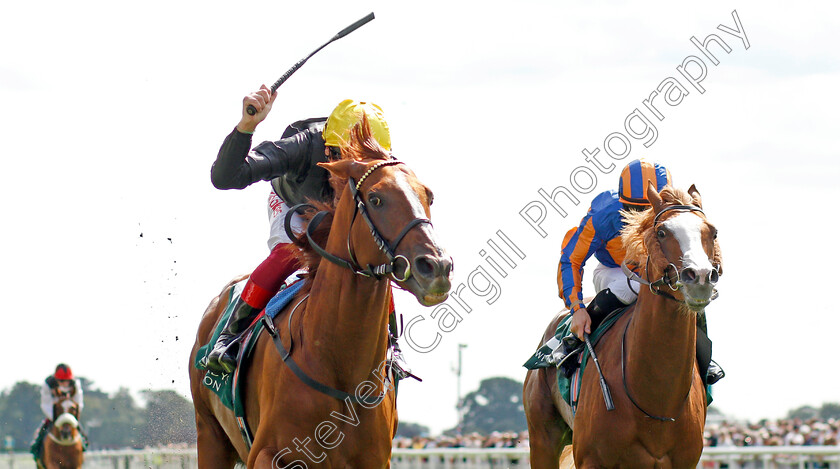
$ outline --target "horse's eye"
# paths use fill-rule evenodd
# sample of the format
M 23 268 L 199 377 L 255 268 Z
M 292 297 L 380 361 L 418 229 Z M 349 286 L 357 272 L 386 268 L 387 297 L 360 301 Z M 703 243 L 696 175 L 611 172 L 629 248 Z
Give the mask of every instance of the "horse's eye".
M 657 236 L 659 239 L 663 239 L 666 237 L 666 233 L 665 231 L 660 229 L 660 230 L 657 231 Z
M 718 236 L 718 231 L 719 230 L 715 229 L 712 234 L 713 235 L 713 239 L 715 239 L 716 240 Z
M 371 194 L 368 198 L 369 203 L 373 205 L 374 206 L 381 206 L 382 202 L 381 198 L 376 195 Z

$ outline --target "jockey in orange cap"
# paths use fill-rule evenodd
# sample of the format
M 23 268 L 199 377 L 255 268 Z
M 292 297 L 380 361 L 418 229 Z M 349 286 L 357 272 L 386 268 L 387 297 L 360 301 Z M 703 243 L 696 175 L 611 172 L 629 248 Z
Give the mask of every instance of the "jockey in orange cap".
M 663 165 L 643 160 L 633 160 L 622 170 L 618 191 L 608 190 L 597 195 L 579 226 L 570 230 L 564 238 L 558 270 L 557 279 L 560 295 L 572 314 L 571 328 L 572 334 L 563 339 L 561 355 L 556 361 L 561 362 L 568 375 L 578 363 L 565 358 L 582 349 L 583 333 L 591 333 L 610 312 L 636 301 L 640 284 L 628 279 L 621 269 L 625 253 L 620 233 L 624 223 L 621 211 L 639 211 L 648 209 L 651 205 L 645 196 L 648 182 L 653 183 L 659 191 L 671 183 L 670 173 Z M 697 342 L 698 356 L 701 372 L 706 368 L 705 383 L 713 384 L 723 377 L 724 373 L 711 358 L 711 343 L 705 332 L 705 327 L 698 327 Z M 593 254 L 599 262 L 593 272 L 593 281 L 597 293 L 588 306 L 583 304 L 582 281 L 584 264 Z

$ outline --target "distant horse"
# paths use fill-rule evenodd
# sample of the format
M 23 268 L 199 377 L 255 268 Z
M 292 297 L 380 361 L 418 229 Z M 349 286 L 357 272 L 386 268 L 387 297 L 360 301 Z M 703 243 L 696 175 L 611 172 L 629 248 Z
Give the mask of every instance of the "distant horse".
M 696 359 L 696 317 L 713 298 L 715 285 L 721 272 L 721 258 L 715 227 L 709 223 L 701 209 L 701 197 L 693 185 L 687 192 L 666 186 L 659 195 L 651 185 L 646 190 L 653 209 L 625 215 L 626 225 L 622 232 L 627 264 L 636 266 L 641 273 L 642 287 L 637 301 L 605 334 L 595 349 L 605 378 L 612 391 L 615 409 L 608 412 L 600 389 L 597 369 L 589 364 L 582 379 L 580 394 L 575 415 L 558 392 L 556 367 L 528 371 L 524 388 L 524 401 L 529 430 L 531 461 L 533 469 L 557 468 L 561 454 L 573 453 L 575 468 L 695 468 L 701 456 L 706 409 L 706 398 Z M 546 329 L 544 341 L 553 336 L 560 318 L 556 317 Z
M 259 338 L 243 377 L 246 420 L 255 433 L 250 449 L 240 434 L 234 415 L 202 382 L 205 373 L 192 367 L 199 346 L 207 343 L 226 304 L 232 282 L 211 302 L 202 319 L 190 360 L 191 388 L 195 406 L 198 437 L 198 463 L 200 468 L 231 468 L 239 458 L 250 468 L 303 468 L 310 464 L 320 467 L 384 468 L 390 465 L 391 444 L 397 425 L 393 379 L 384 379 L 388 349 L 389 302 L 392 279 L 425 306 L 437 305 L 448 297 L 452 264 L 437 240 L 429 220 L 432 193 L 405 164 L 391 158 L 372 138 L 366 120 L 352 131 L 349 145 L 342 148 L 342 159 L 320 165 L 329 170 L 337 201 L 328 209 L 333 219 L 328 231 L 314 226 L 330 216 L 322 211 L 311 220 L 307 232 L 313 243 L 298 243 L 305 251 L 304 262 L 311 272 L 301 292 L 268 328 L 277 335 L 265 333 Z M 291 350 L 291 360 L 284 362 L 279 347 Z
M 51 429 L 44 439 L 37 464 L 40 469 L 77 469 L 82 467 L 83 459 L 83 440 L 80 432 L 78 418 L 78 407 L 71 399 L 65 398 L 55 404 L 54 415 L 59 415 L 52 424 Z

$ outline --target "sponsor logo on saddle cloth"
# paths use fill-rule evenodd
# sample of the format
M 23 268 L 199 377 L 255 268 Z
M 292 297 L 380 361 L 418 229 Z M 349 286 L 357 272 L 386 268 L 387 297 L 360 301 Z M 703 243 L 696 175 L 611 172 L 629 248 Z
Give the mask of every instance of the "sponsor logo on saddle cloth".
M 272 319 L 292 300 L 303 285 L 303 281 L 293 274 L 282 288 L 270 301 L 263 312 L 258 315 L 248 328 L 241 335 L 236 368 L 232 373 L 217 373 L 208 370 L 202 380 L 203 384 L 217 394 L 222 403 L 233 411 L 237 417 L 244 416 L 244 405 L 240 397 L 239 378 L 244 362 L 250 355 L 264 327 L 263 317 L 267 316 Z M 247 280 L 242 280 L 231 288 L 228 300 L 228 305 L 218 322 L 210 341 L 198 350 L 194 365 L 198 370 L 206 370 L 207 358 L 229 317 L 232 313 L 233 307 L 241 293 Z
M 554 336 L 539 348 L 526 362 L 523 366 L 529 369 L 552 367 L 557 366 L 557 357 L 556 353 L 560 347 L 562 339 L 570 334 L 571 320 L 572 315 L 568 314 L 559 323 Z M 557 373 L 558 379 L 558 387 L 564 400 L 574 408 L 576 407 L 580 389 L 580 381 L 589 356 L 589 352 L 585 347 L 582 352 L 571 358 L 579 363 L 577 370 L 572 374 L 571 378 L 567 378 L 562 371 Z M 629 308 L 625 308 L 607 317 L 597 329 L 590 334 L 590 340 L 594 347 L 603 335 Z

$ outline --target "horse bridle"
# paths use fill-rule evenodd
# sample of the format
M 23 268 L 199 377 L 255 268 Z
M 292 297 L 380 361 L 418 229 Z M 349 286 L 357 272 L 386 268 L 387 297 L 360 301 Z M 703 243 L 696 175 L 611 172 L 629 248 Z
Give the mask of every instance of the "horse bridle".
M 667 286 L 672 292 L 676 292 L 684 285 L 681 280 L 682 272 L 666 257 L 669 263 L 663 271 L 663 276 L 654 281 L 650 281 L 641 277 L 630 269 L 625 260 L 621 265 L 622 271 L 628 279 L 628 285 L 632 280 L 649 287 L 650 291 L 654 294 L 664 297 L 677 302 L 682 302 L 669 293 L 661 289 L 662 286 Z M 675 205 L 664 208 L 654 216 L 653 229 L 660 223 L 660 217 L 664 214 L 670 211 L 678 211 L 687 212 L 692 211 L 704 214 L 703 210 L 697 206 L 687 205 Z M 645 271 L 646 276 L 648 275 L 650 263 L 650 255 L 648 255 L 646 260 Z M 715 289 L 711 298 L 712 301 L 718 297 L 718 291 Z M 719 266 L 714 266 L 716 275 L 719 275 Z M 669 269 L 673 269 L 675 280 L 669 273 Z
M 366 205 L 359 191 L 364 181 L 376 170 L 382 167 L 403 163 L 394 159 L 380 162 L 370 167 L 356 183 L 352 178 L 348 178 L 348 183 L 355 202 L 355 209 L 348 233 L 347 244 L 350 262 L 328 252 L 314 241 L 312 235 L 317 227 L 330 212 L 326 211 L 318 212 L 312 219 L 306 229 L 307 240 L 317 253 L 334 264 L 347 268 L 359 275 L 380 279 L 389 273 L 396 282 L 402 282 L 411 277 L 410 263 L 405 256 L 395 254 L 396 248 L 409 231 L 416 226 L 423 223 L 431 224 L 430 220 L 423 218 L 415 218 L 404 227 L 391 244 L 387 242 L 376 227 L 368 213 Z M 264 316 L 263 321 L 277 348 L 284 362 L 297 377 L 307 385 L 319 392 L 335 399 L 374 407 L 383 401 L 389 389 L 387 384 L 379 396 L 365 396 L 361 398 L 353 394 L 342 391 L 322 383 L 309 376 L 292 358 L 293 343 L 286 349 L 271 317 Z M 365 221 L 377 246 L 388 257 L 388 262 L 377 266 L 368 265 L 365 269 L 361 268 L 355 256 L 351 241 L 350 232 L 359 212 Z M 316 208 L 310 204 L 303 203 L 292 207 L 284 220 L 285 230 L 290 239 L 298 239 L 296 234 L 291 230 L 291 216 L 306 208 Z M 289 330 L 291 331 L 292 318 L 296 310 L 309 297 L 308 293 L 293 307 L 288 319 Z M 401 276 L 395 275 L 395 262 L 402 258 L 407 265 Z M 388 364 L 388 374 L 387 379 L 393 383 L 395 378 L 394 362 Z
M 681 273 L 671 261 L 666 258 L 670 262 L 663 272 L 663 276 L 657 280 L 652 282 L 641 277 L 627 267 L 626 259 L 621 266 L 623 272 L 628 278 L 628 283 L 632 280 L 649 286 L 651 292 L 677 302 L 682 302 L 672 295 L 659 289 L 664 285 L 669 287 L 673 291 L 677 291 L 684 284 L 680 281 Z M 622 380 L 625 392 L 627 396 L 634 406 L 649 418 L 664 422 L 674 422 L 676 417 L 669 417 L 657 416 L 649 413 L 638 404 L 631 394 L 626 380 L 625 361 L 625 342 L 628 328 L 631 321 L 629 319 L 625 326 L 621 343 L 621 364 Z M 701 208 L 689 205 L 673 205 L 663 209 L 655 215 L 653 225 L 655 230 L 661 216 L 669 211 L 693 211 L 704 213 Z M 675 280 L 671 280 L 668 269 L 672 267 L 677 275 Z M 649 271 L 650 255 L 648 255 L 645 268 L 646 276 Z M 716 299 L 718 295 L 715 289 L 711 299 Z M 687 400 L 691 390 L 690 386 L 684 400 Z M 715 266 L 716 271 L 719 271 L 719 266 Z M 682 408 L 677 416 L 682 413 Z
M 404 282 L 412 276 L 410 261 L 405 256 L 394 253 L 398 246 L 411 229 L 421 224 L 432 224 L 428 218 L 416 218 L 409 222 L 400 232 L 391 244 L 382 235 L 370 217 L 367 207 L 361 194 L 360 189 L 365 180 L 375 171 L 382 167 L 403 164 L 400 160 L 392 159 L 377 163 L 370 167 L 357 183 L 352 178 L 348 178 L 348 184 L 355 203 L 355 208 L 348 232 L 346 243 L 350 260 L 346 260 L 327 251 L 315 242 L 312 235 L 325 217 L 332 213 L 327 211 L 318 212 L 309 223 L 306 229 L 306 236 L 309 243 L 318 254 L 333 263 L 350 270 L 359 275 L 379 279 L 389 274 L 396 282 Z M 352 226 L 359 213 L 366 223 L 374 240 L 380 251 L 384 253 L 388 261 L 377 266 L 369 264 L 363 269 L 357 260 L 351 241 Z M 294 213 L 299 213 L 306 208 L 316 208 L 310 204 L 302 203 L 292 207 L 286 216 L 284 225 L 287 235 L 292 239 L 297 239 L 291 228 L 291 219 Z M 405 263 L 405 267 L 401 274 L 397 274 L 396 265 L 400 259 Z

